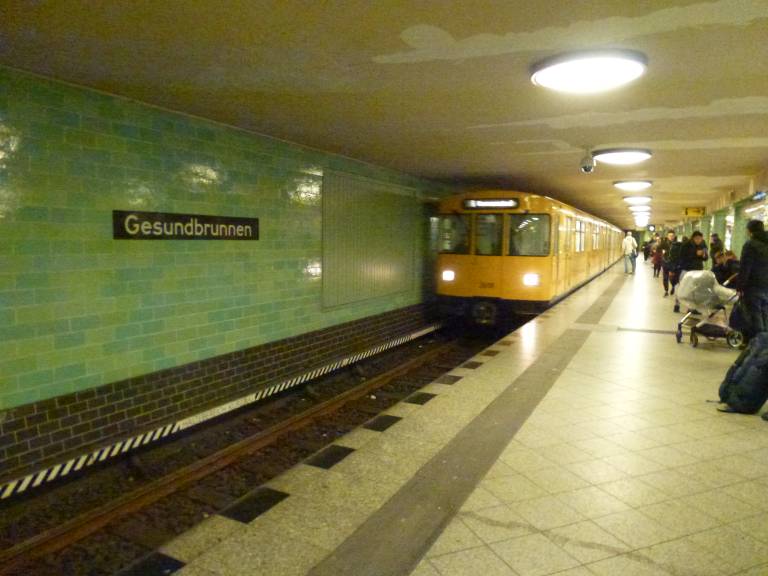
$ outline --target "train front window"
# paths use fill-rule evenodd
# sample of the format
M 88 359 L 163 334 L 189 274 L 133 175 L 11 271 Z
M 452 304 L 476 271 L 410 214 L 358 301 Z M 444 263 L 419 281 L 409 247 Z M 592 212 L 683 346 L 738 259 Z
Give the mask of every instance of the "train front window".
M 439 252 L 450 254 L 469 254 L 469 241 L 470 219 L 470 215 L 441 215 L 439 225 Z
M 511 214 L 510 219 L 509 256 L 547 256 L 550 252 L 550 216 L 546 214 Z
M 503 216 L 500 214 L 480 214 L 476 216 L 475 254 L 480 255 L 489 255 L 496 256 L 501 255 L 503 232 Z

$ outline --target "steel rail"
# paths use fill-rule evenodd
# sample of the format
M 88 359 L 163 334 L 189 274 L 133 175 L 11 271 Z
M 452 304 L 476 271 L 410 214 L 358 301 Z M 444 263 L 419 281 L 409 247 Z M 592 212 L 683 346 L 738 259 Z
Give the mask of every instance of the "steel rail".
M 449 342 L 429 351 L 330 399 L 320 403 L 265 430 L 238 442 L 126 494 L 109 503 L 94 509 L 0 552 L 0 574 L 7 574 L 12 568 L 17 568 L 30 561 L 72 545 L 117 520 L 140 510 L 194 482 L 228 466 L 245 456 L 270 444 L 286 433 L 302 428 L 315 419 L 338 410 L 349 402 L 385 385 L 395 378 L 419 367 L 448 350 L 455 343 Z

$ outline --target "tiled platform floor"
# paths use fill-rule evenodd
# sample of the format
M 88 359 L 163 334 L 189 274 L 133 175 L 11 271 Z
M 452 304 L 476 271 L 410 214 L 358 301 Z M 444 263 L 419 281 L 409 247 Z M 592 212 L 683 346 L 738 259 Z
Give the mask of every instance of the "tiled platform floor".
M 756 416 L 720 414 L 707 399 L 716 399 L 718 383 L 736 355 L 721 342 L 705 342 L 697 349 L 675 342 L 672 332 L 677 317 L 647 265 L 640 262 L 636 276 L 624 276 L 619 266 L 491 348 L 498 355 L 477 355 L 478 367 L 452 370 L 454 384 L 431 384 L 423 391 L 437 394 L 422 405 L 402 402 L 388 412 L 401 418 L 382 431 L 360 428 L 337 443 L 355 450 L 328 469 L 302 464 L 270 483 L 271 488 L 291 495 L 248 523 L 217 515 L 167 546 L 163 552 L 188 564 L 176 574 L 184 576 L 347 574 L 525 576 L 768 575 L 768 424 Z M 429 475 L 446 453 L 444 447 L 487 415 L 489 406 L 529 378 L 538 378 L 550 388 L 510 441 L 499 447 L 500 457 L 466 493 L 457 474 L 455 495 L 443 487 L 428 510 L 402 509 L 390 523 L 382 512 L 408 499 L 407 489 L 415 483 L 429 486 Z M 416 532 L 423 541 L 397 549 L 398 532 L 406 533 L 421 513 L 446 519 L 437 529 Z

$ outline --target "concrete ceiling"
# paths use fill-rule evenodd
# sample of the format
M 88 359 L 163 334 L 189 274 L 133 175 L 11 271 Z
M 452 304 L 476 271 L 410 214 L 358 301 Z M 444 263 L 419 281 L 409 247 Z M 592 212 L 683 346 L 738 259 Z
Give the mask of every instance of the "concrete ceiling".
M 551 195 L 627 227 L 632 221 L 613 180 L 635 178 L 653 179 L 653 222 L 680 220 L 683 207 L 709 205 L 730 192 L 744 193 L 768 166 L 768 0 L 665 1 L 661 0 L 566 2 L 559 0 L 473 0 L 468 2 L 337 0 L 226 1 L 184 0 L 109 2 L 6 0 L 0 6 L 0 62 L 16 67 L 427 177 L 479 186 L 506 186 Z M 545 57 L 564 51 L 609 47 L 639 50 L 649 56 L 648 74 L 628 86 L 600 95 L 576 96 L 553 93 L 530 84 L 529 66 Z M 593 175 L 580 174 L 579 165 L 586 148 L 637 145 L 653 149 L 654 158 L 634 167 L 599 166 Z

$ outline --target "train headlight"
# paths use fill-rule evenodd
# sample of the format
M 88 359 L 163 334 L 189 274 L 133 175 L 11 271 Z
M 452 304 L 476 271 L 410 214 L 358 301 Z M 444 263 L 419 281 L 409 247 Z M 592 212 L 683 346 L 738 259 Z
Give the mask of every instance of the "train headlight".
M 451 282 L 455 280 L 455 272 L 452 270 L 447 269 L 442 271 L 442 280 L 447 282 Z
M 534 273 L 528 273 L 523 276 L 523 284 L 526 286 L 538 286 L 540 282 L 540 278 L 538 274 Z

